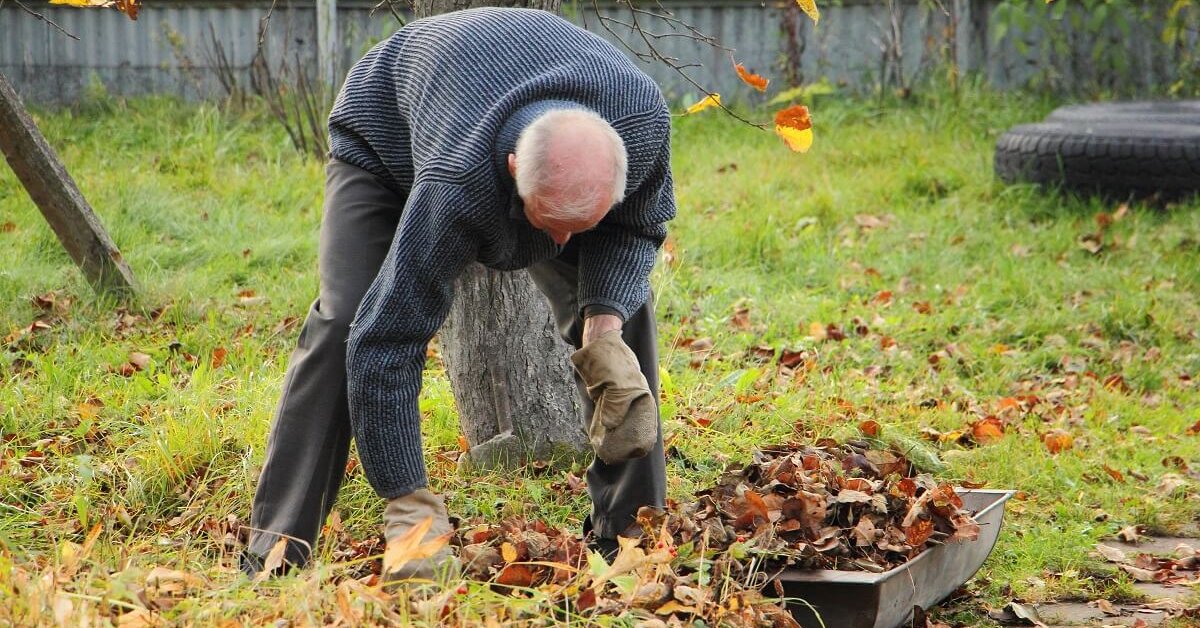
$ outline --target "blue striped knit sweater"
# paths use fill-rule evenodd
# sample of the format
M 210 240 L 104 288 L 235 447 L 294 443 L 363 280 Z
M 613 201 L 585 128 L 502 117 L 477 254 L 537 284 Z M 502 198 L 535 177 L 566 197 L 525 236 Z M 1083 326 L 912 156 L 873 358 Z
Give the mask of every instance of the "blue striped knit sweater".
M 542 112 L 561 107 L 587 107 L 608 120 L 625 141 L 629 165 L 626 198 L 594 230 L 574 236 L 569 246 L 578 253 L 580 307 L 607 306 L 627 319 L 649 296 L 648 276 L 675 209 L 670 169 L 670 116 L 658 87 L 624 55 L 600 38 L 552 14 L 536 10 L 485 8 L 452 13 L 412 22 L 367 53 L 350 72 L 329 118 L 331 156 L 372 172 L 407 199 L 392 246 L 380 272 L 361 302 L 350 333 L 347 351 L 348 396 L 354 432 L 365 473 L 376 492 L 389 499 L 428 485 L 420 439 L 418 400 L 427 346 L 449 312 L 453 280 L 471 260 L 499 270 L 520 269 L 563 252 L 546 234 L 529 226 L 505 164 L 521 130 Z

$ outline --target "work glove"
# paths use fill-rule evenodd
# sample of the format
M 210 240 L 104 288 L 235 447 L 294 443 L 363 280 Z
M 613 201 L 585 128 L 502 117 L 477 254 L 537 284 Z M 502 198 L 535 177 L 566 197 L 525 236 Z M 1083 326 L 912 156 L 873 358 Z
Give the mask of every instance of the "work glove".
M 656 443 L 659 419 L 657 405 L 651 393 L 636 356 L 623 341 L 620 330 L 612 330 L 603 334 L 571 355 L 571 361 L 586 386 L 587 392 L 595 406 L 588 428 L 589 439 L 597 456 L 606 463 L 613 464 L 647 455 Z
M 460 568 L 448 544 L 449 536 L 453 531 L 442 497 L 426 489 L 418 489 L 412 493 L 389 500 L 384 513 L 385 535 L 387 542 L 382 571 L 384 580 L 389 582 L 411 580 L 432 580 L 439 576 L 457 577 Z M 415 527 L 429 525 L 428 530 L 416 538 Z

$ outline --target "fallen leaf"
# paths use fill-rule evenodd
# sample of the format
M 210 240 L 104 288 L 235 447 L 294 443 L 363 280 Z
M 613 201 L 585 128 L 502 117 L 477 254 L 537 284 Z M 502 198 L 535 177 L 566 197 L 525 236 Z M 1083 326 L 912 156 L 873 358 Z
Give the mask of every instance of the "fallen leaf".
M 1117 534 L 1117 538 L 1122 541 L 1135 544 L 1139 542 L 1143 528 L 1141 525 L 1132 525 L 1121 529 Z
M 264 581 L 283 565 L 288 542 L 286 537 L 280 537 L 264 559 L 262 570 L 257 573 L 254 578 L 254 582 L 260 582 Z
M 1124 563 L 1127 559 L 1126 555 L 1121 549 L 1102 544 L 1097 544 L 1097 552 L 1109 562 L 1118 563 Z
M 1168 473 L 1163 475 L 1155 490 L 1160 495 L 1166 497 L 1170 496 L 1180 489 L 1188 484 L 1188 481 L 1180 475 L 1173 473 Z
M 500 552 L 503 559 L 506 563 L 511 563 L 516 561 L 518 557 L 518 553 L 514 545 L 508 541 L 501 544 Z
M 749 318 L 750 314 L 749 307 L 742 306 L 737 308 L 731 318 L 731 324 L 735 329 L 744 330 L 749 330 L 751 327 Z
M 1112 603 L 1105 599 L 1101 598 L 1094 601 L 1095 606 L 1103 613 L 1108 616 L 1120 616 L 1121 611 L 1112 605 Z
M 529 587 L 533 585 L 535 577 L 533 572 L 528 565 L 521 564 L 508 564 L 496 575 L 496 583 L 507 586 L 518 587 Z
M 422 540 L 432 526 L 433 517 L 428 518 L 413 526 L 403 534 L 387 542 L 382 564 L 383 573 L 394 572 L 407 563 L 414 560 L 421 560 L 433 556 L 447 544 L 453 534 L 452 532 L 441 535 L 427 541 Z
M 129 359 L 129 363 L 134 366 L 136 370 L 141 371 L 146 369 L 151 362 L 151 357 L 147 354 L 139 352 L 131 352 L 128 357 Z
M 871 214 L 855 214 L 854 219 L 855 223 L 861 228 L 865 230 L 878 229 L 887 227 L 890 221 L 886 218 Z
M 577 610 L 584 611 L 596 606 L 596 594 L 593 588 L 585 588 L 579 595 L 575 603 Z
M 908 544 L 914 547 L 920 547 L 929 539 L 934 530 L 933 521 L 928 519 L 924 520 L 919 520 L 905 530 L 905 539 Z
M 1045 625 L 1034 607 L 1030 605 L 1021 604 L 1016 602 L 1010 602 L 1006 608 L 1011 610 L 1014 615 L 1019 618 L 1030 622 L 1034 625 L 1044 628 Z
M 979 444 L 987 444 L 995 442 L 1002 439 L 1004 435 L 1004 425 L 997 417 L 989 416 L 971 425 L 971 435 L 973 440 Z
M 223 347 L 218 347 L 213 350 L 211 358 L 211 366 L 213 369 L 217 369 L 224 365 L 227 357 L 227 350 Z
M 1058 454 L 1073 447 L 1074 439 L 1070 433 L 1060 429 L 1055 429 L 1046 433 L 1043 437 L 1043 442 L 1051 454 Z
M 1137 567 L 1132 565 L 1124 564 L 1119 564 L 1118 568 L 1130 575 L 1135 581 L 1142 582 L 1156 582 L 1155 572 L 1151 570 Z
M 1104 248 L 1102 234 L 1085 234 L 1079 238 L 1078 243 L 1080 247 L 1089 253 L 1095 255 L 1099 254 Z
M 1125 480 L 1123 474 L 1119 471 L 1111 467 L 1104 463 L 1103 467 L 1104 471 L 1114 480 L 1122 484 Z

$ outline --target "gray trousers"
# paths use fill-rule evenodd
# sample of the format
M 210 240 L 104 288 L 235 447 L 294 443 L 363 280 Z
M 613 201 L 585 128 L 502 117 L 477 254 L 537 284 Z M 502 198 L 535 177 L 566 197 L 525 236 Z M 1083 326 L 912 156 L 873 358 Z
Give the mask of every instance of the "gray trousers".
M 352 434 L 346 388 L 346 339 L 360 300 L 378 272 L 391 245 L 405 200 L 366 170 L 332 159 L 326 169 L 326 190 L 319 245 L 319 296 L 310 308 L 288 366 L 278 408 L 268 437 L 266 455 L 253 502 L 249 553 L 260 558 L 266 555 L 281 536 L 289 539 L 286 561 L 298 566 L 306 563 L 342 482 Z M 665 462 L 660 424 L 657 446 L 645 457 L 612 466 L 596 459 L 588 469 L 587 478 L 593 509 L 583 527 L 600 537 L 612 539 L 629 526 L 640 506 L 665 506 Z M 570 255 L 532 265 L 527 272 L 551 305 L 561 337 L 576 348 L 581 346 L 582 321 L 577 306 L 577 269 Z M 652 393 L 658 399 L 657 336 L 651 299 L 624 324 L 623 338 L 637 356 Z M 576 377 L 584 416 L 591 417 L 592 406 L 581 381 Z

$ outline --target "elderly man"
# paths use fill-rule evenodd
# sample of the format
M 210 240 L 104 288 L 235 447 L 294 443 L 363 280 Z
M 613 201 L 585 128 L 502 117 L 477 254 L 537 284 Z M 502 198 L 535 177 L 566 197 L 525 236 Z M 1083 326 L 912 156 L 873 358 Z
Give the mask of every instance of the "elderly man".
M 577 349 L 572 355 L 596 459 L 586 475 L 593 508 L 583 525 L 601 548 L 610 551 L 640 506 L 664 506 L 665 468 L 657 405 L 656 334 L 648 277 L 675 209 L 670 168 L 670 116 L 656 84 L 609 43 L 548 12 L 485 7 L 414 21 L 373 49 L 353 67 L 329 117 L 331 147 L 319 255 L 320 295 L 309 312 L 289 366 L 253 505 L 251 541 L 242 566 L 253 573 L 280 537 L 288 538 L 287 562 L 304 564 L 341 483 L 351 435 L 356 439 L 365 476 L 386 504 L 384 533 L 390 541 L 432 516 L 431 536 L 450 530 L 444 501 L 428 489 L 421 444 L 418 399 L 427 345 L 448 314 L 455 277 L 472 260 L 498 270 L 526 269 L 549 301 L 562 337 Z M 428 576 L 436 560 L 411 564 L 393 576 Z

